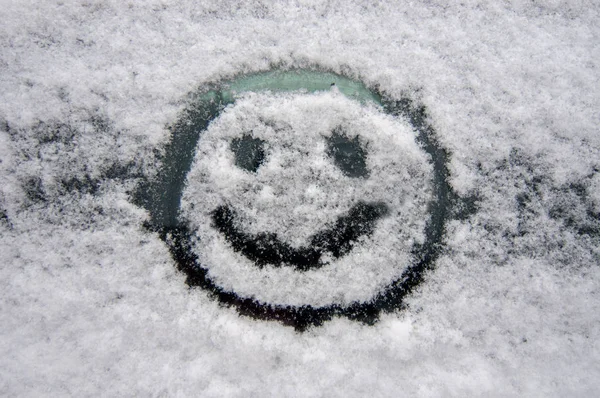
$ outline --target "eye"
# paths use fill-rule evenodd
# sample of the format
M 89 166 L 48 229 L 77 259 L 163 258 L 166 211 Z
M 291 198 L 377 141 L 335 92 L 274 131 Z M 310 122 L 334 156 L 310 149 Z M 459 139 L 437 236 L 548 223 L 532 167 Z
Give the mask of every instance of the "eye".
M 369 173 L 366 166 L 366 152 L 361 143 L 357 137 L 350 139 L 344 133 L 340 127 L 333 130 L 332 136 L 327 138 L 327 152 L 328 156 L 332 157 L 336 166 L 347 176 L 353 178 L 364 177 L 368 177 Z
M 244 134 L 241 138 L 236 138 L 231 141 L 230 147 L 235 156 L 235 165 L 250 172 L 256 172 L 264 160 L 265 154 L 264 145 L 265 147 L 265 141 L 255 138 L 248 134 Z

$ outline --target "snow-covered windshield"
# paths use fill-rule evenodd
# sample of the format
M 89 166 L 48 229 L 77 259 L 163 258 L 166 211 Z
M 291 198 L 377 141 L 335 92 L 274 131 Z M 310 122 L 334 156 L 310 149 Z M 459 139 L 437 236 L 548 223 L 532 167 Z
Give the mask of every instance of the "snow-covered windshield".
M 0 395 L 19 396 L 594 396 L 599 395 L 600 249 L 600 7 L 594 3 L 574 0 L 441 2 L 353 1 L 38 1 L 3 1 L 0 8 L 0 185 Z

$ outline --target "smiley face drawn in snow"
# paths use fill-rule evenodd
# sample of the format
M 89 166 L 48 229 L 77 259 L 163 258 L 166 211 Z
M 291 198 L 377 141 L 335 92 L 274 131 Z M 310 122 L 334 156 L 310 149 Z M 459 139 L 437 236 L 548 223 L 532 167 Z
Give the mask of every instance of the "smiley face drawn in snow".
M 380 311 L 398 308 L 404 296 L 421 280 L 423 271 L 430 267 L 439 253 L 450 198 L 445 153 L 435 142 L 432 129 L 426 124 L 422 108 L 416 108 L 407 100 L 391 101 L 368 90 L 361 84 L 335 74 L 310 71 L 284 71 L 250 76 L 210 92 L 210 100 L 199 101 L 202 106 L 191 111 L 175 129 L 179 136 L 167 150 L 162 176 L 154 186 L 147 204 L 154 226 L 168 244 L 180 268 L 188 274 L 188 284 L 206 288 L 223 303 L 235 305 L 240 313 L 266 319 L 276 319 L 302 330 L 337 315 L 373 322 Z
M 188 175 L 181 203 L 182 216 L 197 236 L 193 249 L 213 280 L 220 286 L 237 294 L 271 304 L 301 306 L 348 305 L 354 301 L 367 301 L 400 275 L 410 262 L 410 252 L 415 241 L 422 243 L 428 204 L 431 197 L 431 168 L 426 155 L 416 144 L 413 131 L 409 125 L 334 92 L 318 93 L 250 94 L 239 99 L 211 124 L 199 141 L 194 162 Z

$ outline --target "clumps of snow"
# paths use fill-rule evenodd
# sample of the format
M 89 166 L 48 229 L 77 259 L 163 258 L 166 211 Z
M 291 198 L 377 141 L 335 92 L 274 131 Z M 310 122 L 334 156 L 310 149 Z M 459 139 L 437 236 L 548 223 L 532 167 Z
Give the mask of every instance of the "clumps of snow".
M 197 234 L 196 250 L 201 264 L 207 268 L 210 276 L 218 285 L 243 297 L 253 297 L 262 302 L 274 304 L 318 306 L 368 301 L 399 277 L 412 262 L 411 251 L 415 243 L 423 243 L 423 231 L 429 216 L 427 207 L 432 198 L 432 174 L 428 156 L 415 142 L 415 133 L 407 121 L 395 119 L 373 106 L 362 105 L 334 91 L 319 93 L 260 94 L 250 93 L 223 112 L 200 137 L 195 160 L 188 177 L 182 200 L 182 214 Z M 362 236 L 348 254 L 338 259 L 330 258 L 321 269 L 306 272 L 273 265 L 260 268 L 241 254 L 235 252 L 213 225 L 212 214 L 219 206 L 228 205 L 238 214 L 238 228 L 248 234 L 276 234 L 278 238 L 296 248 L 308 245 L 311 237 L 334 224 L 337 219 L 348 214 L 359 203 L 384 203 L 389 210 L 388 214 L 377 222 L 372 236 Z M 366 153 L 367 176 L 351 177 L 345 174 L 328 152 L 327 141 L 334 134 L 343 134 L 349 139 L 357 139 Z M 247 134 L 266 143 L 264 161 L 255 172 L 236 166 L 232 142 Z
M 590 180 L 590 184 L 588 190 L 588 194 L 593 205 L 593 209 L 596 213 L 600 213 L 600 172 L 596 171 Z
M 12 200 L 9 217 L 29 208 L 41 210 L 45 221 L 57 224 L 74 224 L 91 225 L 102 212 L 102 205 L 91 205 L 104 195 L 124 195 L 125 199 L 132 193 L 148 163 L 152 161 L 153 156 L 148 145 L 136 146 L 136 138 L 115 129 L 113 123 L 101 114 L 84 111 L 71 114 L 68 122 L 52 120 L 48 121 L 38 120 L 34 125 L 27 128 L 19 128 L 6 125 L 4 136 L 9 138 L 12 155 L 4 157 L 4 162 L 10 162 L 12 181 L 4 187 L 5 194 L 20 192 L 18 200 Z M 84 222 L 77 218 L 76 214 L 88 219 Z
M 600 178 L 597 169 L 600 157 L 599 2 L 571 0 L 533 2 L 528 0 L 494 1 L 467 0 L 457 4 L 436 0 L 407 2 L 387 1 L 198 1 L 183 0 L 51 2 L 26 0 L 2 2 L 0 32 L 0 321 L 0 396 L 96 395 L 119 396 L 369 396 L 599 396 L 600 276 L 597 236 L 585 231 L 595 224 L 600 207 Z M 301 334 L 278 323 L 257 321 L 220 305 L 201 289 L 189 289 L 159 237 L 142 229 L 145 213 L 130 202 L 128 181 L 103 178 L 112 165 L 139 164 L 145 176 L 156 171 L 154 160 L 170 137 L 166 125 L 177 122 L 186 95 L 206 83 L 238 74 L 268 69 L 274 66 L 321 66 L 353 76 L 394 95 L 416 90 L 442 146 L 450 152 L 450 180 L 459 194 L 476 193 L 478 213 L 447 224 L 445 251 L 400 313 L 385 314 L 375 327 L 339 318 Z M 39 122 L 75 129 L 73 138 L 40 144 Z M 86 181 L 86 173 L 101 186 L 95 192 L 63 188 L 62 180 Z M 109 133 L 88 126 L 92 113 L 110 121 Z
M 590 194 L 593 190 L 593 175 L 564 184 L 552 179 L 551 165 L 538 156 L 531 156 L 520 150 L 514 149 L 509 156 L 491 169 L 482 170 L 486 180 L 496 182 L 479 191 L 481 210 L 475 217 L 475 225 L 486 230 L 485 234 L 496 246 L 494 257 L 499 263 L 504 263 L 514 256 L 551 257 L 553 266 L 580 267 L 587 267 L 600 260 L 600 252 L 597 247 L 600 242 L 600 216 L 594 209 L 593 198 Z M 480 250 L 474 246 L 473 252 Z

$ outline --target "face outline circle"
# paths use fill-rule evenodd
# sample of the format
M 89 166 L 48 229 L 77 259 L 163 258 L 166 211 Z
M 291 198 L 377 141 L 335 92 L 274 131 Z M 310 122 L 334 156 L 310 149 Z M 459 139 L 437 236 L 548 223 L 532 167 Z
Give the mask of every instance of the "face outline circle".
M 311 70 L 286 70 L 248 75 L 231 81 L 214 85 L 212 89 L 200 95 L 173 129 L 173 140 L 167 151 L 161 176 L 147 189 L 149 199 L 145 204 L 152 218 L 152 226 L 167 244 L 180 269 L 188 275 L 187 283 L 191 286 L 199 286 L 207 290 L 222 303 L 235 306 L 239 313 L 261 319 L 274 319 L 302 330 L 311 325 L 319 325 L 337 315 L 372 323 L 377 319 L 380 312 L 394 310 L 402 307 L 402 298 L 412 290 L 422 279 L 424 272 L 432 267 L 442 247 L 444 226 L 450 214 L 451 190 L 448 182 L 447 157 L 445 150 L 438 145 L 433 130 L 426 120 L 424 108 L 416 105 L 408 98 L 393 99 L 380 90 L 369 90 L 360 83 L 333 73 Z M 367 300 L 339 303 L 314 303 L 310 305 L 295 303 L 266 303 L 255 299 L 253 294 L 240 294 L 231 288 L 225 289 L 215 281 L 194 250 L 194 231 L 197 226 L 190 228 L 190 223 L 179 218 L 180 204 L 186 179 L 192 165 L 199 136 L 206 132 L 210 122 L 221 117 L 224 107 L 237 101 L 234 94 L 262 91 L 266 89 L 281 91 L 295 91 L 299 89 L 315 92 L 328 90 L 332 80 L 347 97 L 372 100 L 387 114 L 407 121 L 416 133 L 415 139 L 423 151 L 429 155 L 433 182 L 431 198 L 427 206 L 426 222 L 424 226 L 424 240 L 413 244 L 409 251 L 412 259 L 403 272 Z M 298 87 L 297 79 L 290 82 L 290 76 L 307 73 L 308 87 Z M 188 166 L 181 167 L 182 159 Z
M 431 168 L 426 155 L 414 141 L 414 132 L 409 125 L 382 113 L 377 107 L 359 103 L 333 90 L 314 93 L 248 93 L 226 108 L 201 136 L 182 196 L 180 217 L 195 233 L 194 250 L 214 281 L 238 295 L 277 305 L 320 307 L 335 304 L 346 306 L 355 301 L 367 301 L 397 277 L 411 260 L 410 251 L 415 242 L 421 243 L 427 204 L 431 196 Z M 247 161 L 255 156 L 259 161 Z

